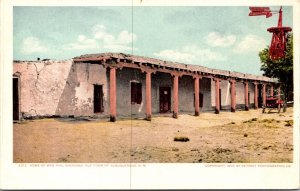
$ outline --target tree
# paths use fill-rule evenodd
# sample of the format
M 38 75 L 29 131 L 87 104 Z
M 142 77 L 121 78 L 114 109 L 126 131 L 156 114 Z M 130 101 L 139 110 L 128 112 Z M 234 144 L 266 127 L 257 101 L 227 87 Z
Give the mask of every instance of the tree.
M 289 100 L 293 100 L 293 35 L 294 34 L 290 33 L 287 38 L 287 45 L 285 55 L 285 57 L 280 59 L 275 60 L 271 60 L 269 56 L 269 47 L 266 48 L 259 52 L 259 56 L 262 64 L 261 66 L 261 70 L 265 72 L 264 73 L 263 75 L 269 77 L 278 79 L 284 93 L 284 99 Z

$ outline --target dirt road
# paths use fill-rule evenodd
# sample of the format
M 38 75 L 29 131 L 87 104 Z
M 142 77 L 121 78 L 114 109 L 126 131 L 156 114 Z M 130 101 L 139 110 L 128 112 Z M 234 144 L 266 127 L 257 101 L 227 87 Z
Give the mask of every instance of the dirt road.
M 286 113 L 276 113 L 262 114 L 261 110 L 239 111 L 235 113 L 227 112 L 222 112 L 218 115 L 211 113 L 201 113 L 199 117 L 188 115 L 180 115 L 178 119 L 167 117 L 153 117 L 151 122 L 143 120 L 119 120 L 114 123 L 103 120 L 95 121 L 81 121 L 69 119 L 48 119 L 25 121 L 18 124 L 14 124 L 13 143 L 14 162 L 55 163 L 59 162 L 104 163 L 150 162 L 154 163 L 167 162 L 179 163 L 184 162 L 191 163 L 196 162 L 209 163 L 213 162 L 232 163 L 245 162 L 249 163 L 276 162 L 292 162 L 293 154 L 293 127 L 292 122 L 293 108 L 288 108 Z M 190 140 L 186 142 L 175 142 L 174 137 L 185 137 Z

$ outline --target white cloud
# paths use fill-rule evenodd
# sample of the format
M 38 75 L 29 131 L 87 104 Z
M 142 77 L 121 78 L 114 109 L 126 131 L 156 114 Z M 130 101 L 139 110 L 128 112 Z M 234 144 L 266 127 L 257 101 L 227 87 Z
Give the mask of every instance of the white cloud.
M 234 49 L 234 52 L 239 53 L 255 52 L 256 51 L 258 52 L 266 46 L 266 43 L 264 39 L 260 37 L 253 35 L 247 35 L 238 43 Z
M 199 60 L 199 61 L 203 62 L 210 61 L 225 61 L 226 59 L 226 57 L 221 54 L 217 52 L 215 52 L 208 48 L 203 48 L 205 49 L 200 48 L 195 45 L 188 45 L 190 46 L 185 46 L 183 49 L 184 52 L 190 52 L 195 57 L 195 61 Z
M 22 51 L 23 53 L 29 55 L 27 54 L 38 53 L 42 53 L 47 51 L 46 45 L 45 47 L 38 38 L 34 37 L 27 37 L 27 38 L 23 40 L 22 49 Z
M 71 43 L 64 45 L 64 49 L 69 50 L 78 50 L 95 49 L 99 49 L 99 46 L 96 40 L 94 39 L 90 39 L 85 36 L 85 35 L 79 35 L 77 39 L 77 42 L 73 43 Z
M 171 50 L 169 49 L 154 53 L 155 56 L 160 58 L 163 59 L 172 61 L 188 63 L 195 64 L 202 64 L 206 62 L 217 61 L 225 61 L 227 58 L 221 54 L 217 52 L 212 51 L 211 49 L 205 48 L 200 48 L 195 45 L 188 45 L 179 50 Z
M 216 47 L 228 47 L 234 44 L 236 40 L 236 37 L 233 35 L 222 36 L 220 33 L 216 32 L 211 32 L 205 37 L 206 41 L 206 42 L 209 46 Z
M 87 37 L 83 35 L 79 35 L 77 41 L 78 42 L 66 44 L 64 48 L 69 50 L 74 49 L 78 49 L 82 50 L 87 49 L 98 49 L 100 52 L 100 49 L 119 52 L 131 50 L 132 49 L 132 45 L 131 43 L 137 39 L 136 35 L 125 30 L 121 31 L 117 36 L 113 36 L 115 35 L 109 33 L 104 25 L 97 25 L 93 26 L 92 31 L 93 37 L 91 38 L 87 38 Z
M 167 60 L 181 62 L 191 62 L 191 58 L 192 56 L 191 54 L 179 51 L 166 49 L 167 50 L 163 50 L 157 53 L 154 53 L 154 55 L 160 58 Z
M 130 32 L 123 30 L 125 31 L 122 31 L 119 33 L 117 42 L 120 44 L 127 45 L 125 44 L 130 44 L 134 41 L 136 40 L 136 35 L 132 33 L 128 33 Z
M 106 31 L 106 27 L 103 25 L 95 25 L 92 30 L 93 32 L 94 38 L 97 39 L 103 39 L 105 35 L 106 36 L 108 33 Z
M 116 37 L 106 31 L 106 27 L 103 25 L 95 25 L 93 28 L 93 32 L 94 38 L 104 42 L 103 43 L 106 45 L 126 45 L 130 44 L 134 41 L 136 40 L 136 35 L 125 30 L 121 31 L 118 36 L 119 37 Z
M 120 45 L 116 44 L 113 44 L 109 45 L 105 45 L 104 44 L 103 49 L 112 50 L 116 52 L 128 51 L 132 50 L 132 47 L 130 46 Z M 134 47 L 133 49 L 135 49 Z

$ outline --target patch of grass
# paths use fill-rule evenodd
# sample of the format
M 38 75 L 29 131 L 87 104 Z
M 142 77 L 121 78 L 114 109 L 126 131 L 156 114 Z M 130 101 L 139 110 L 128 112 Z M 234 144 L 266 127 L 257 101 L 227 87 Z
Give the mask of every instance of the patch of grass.
M 263 125 L 267 128 L 281 128 L 279 126 L 268 124 Z
M 273 146 L 270 145 L 268 146 L 263 147 L 263 150 L 267 150 L 271 148 Z
M 251 121 L 257 121 L 259 119 L 257 118 L 252 118 Z
M 285 120 L 286 123 L 285 126 L 293 126 L 293 120 Z
M 245 121 L 242 122 L 244 123 L 251 123 L 259 120 L 257 119 L 259 118 L 252 118 L 252 119 Z
M 174 141 L 181 142 L 188 142 L 189 140 L 189 138 L 184 136 L 176 136 L 174 139 Z
M 215 148 L 217 149 L 213 149 L 213 151 L 219 154 L 220 153 L 226 153 L 231 152 L 233 151 L 227 148 Z
M 259 122 L 267 123 L 271 123 L 275 121 L 275 119 L 264 119 Z

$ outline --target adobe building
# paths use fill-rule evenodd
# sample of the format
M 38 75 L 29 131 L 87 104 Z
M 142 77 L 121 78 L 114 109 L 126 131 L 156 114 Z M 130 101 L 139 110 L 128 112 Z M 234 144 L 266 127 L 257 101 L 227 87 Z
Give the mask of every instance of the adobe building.
M 218 113 L 225 109 L 233 112 L 237 109 L 256 109 L 265 104 L 267 95 L 274 95 L 274 88 L 278 88 L 276 95 L 280 95 L 280 88 L 276 79 L 228 71 L 212 69 L 196 65 L 190 65 L 119 53 L 86 54 L 69 60 L 56 61 L 52 60 L 34 61 L 13 61 L 13 98 L 14 120 L 41 117 L 80 117 L 85 116 L 98 118 L 106 117 L 113 121 L 122 117 L 141 117 L 151 121 L 152 114 L 159 114 L 168 113 L 176 119 L 180 113 L 189 113 L 198 116 L 200 112 L 214 111 Z

